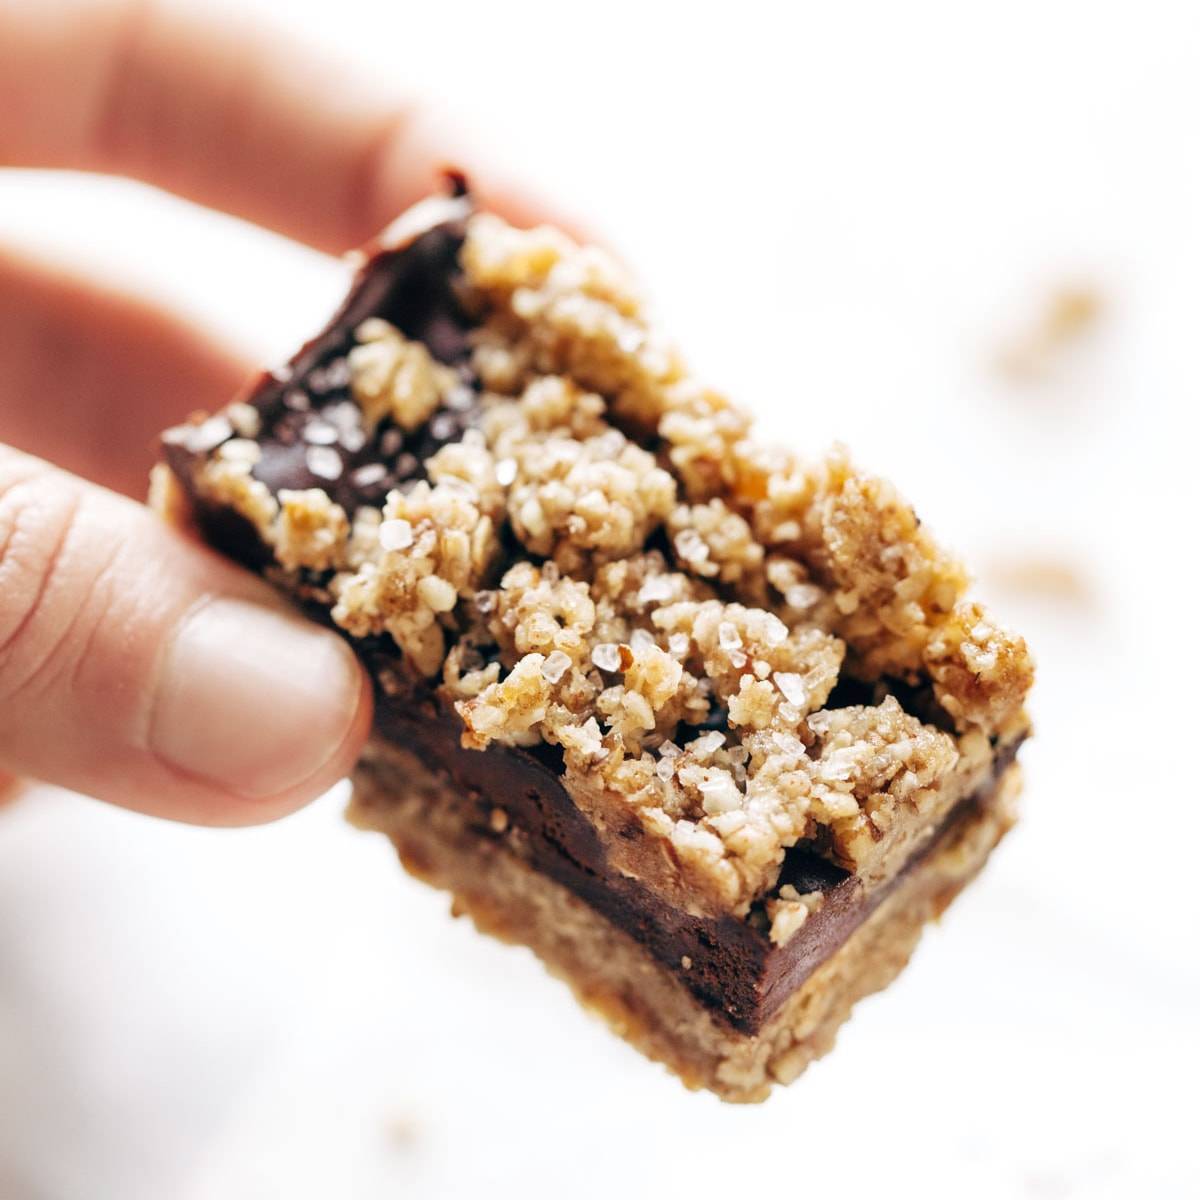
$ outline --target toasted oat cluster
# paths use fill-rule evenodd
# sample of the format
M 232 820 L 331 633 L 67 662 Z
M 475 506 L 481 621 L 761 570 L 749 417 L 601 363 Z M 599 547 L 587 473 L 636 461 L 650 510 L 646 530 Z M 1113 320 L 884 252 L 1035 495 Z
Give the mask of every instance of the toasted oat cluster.
M 230 415 L 236 435 L 217 444 L 199 481 L 207 497 L 235 508 L 254 525 L 284 574 L 321 578 L 334 621 L 352 636 L 390 635 L 411 667 L 438 686 L 463 719 L 465 746 L 550 744 L 561 747 L 571 795 L 617 802 L 650 838 L 668 845 L 688 888 L 714 910 L 743 914 L 764 898 L 774 940 L 787 940 L 818 901 L 776 884 L 785 850 L 803 841 L 850 871 L 868 873 L 905 815 L 930 809 L 951 773 L 976 770 L 990 747 L 1020 728 L 1033 666 L 1026 646 L 965 597 L 966 577 L 886 482 L 856 472 L 840 449 L 814 464 L 753 441 L 747 414 L 696 381 L 648 323 L 638 298 L 610 259 L 549 229 L 518 231 L 490 214 L 470 216 L 461 256 L 465 302 L 476 318 L 470 365 L 483 390 L 476 420 L 424 462 L 424 478 L 350 514 L 321 487 L 273 492 L 255 477 L 254 410 Z M 385 417 L 405 431 L 462 406 L 462 377 L 381 319 L 361 323 L 346 363 L 353 401 L 339 436 L 366 437 Z M 924 722 L 880 688 L 873 702 L 825 707 L 842 677 L 926 688 L 942 720 Z M 307 451 L 311 475 L 335 479 L 342 462 L 318 440 Z

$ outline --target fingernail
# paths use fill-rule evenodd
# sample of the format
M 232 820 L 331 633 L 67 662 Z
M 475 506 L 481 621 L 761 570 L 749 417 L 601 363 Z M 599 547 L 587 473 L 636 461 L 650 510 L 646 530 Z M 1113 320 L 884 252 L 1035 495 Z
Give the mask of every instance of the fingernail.
M 238 599 L 218 598 L 191 611 L 178 626 L 162 660 L 150 725 L 151 749 L 172 766 L 252 799 L 273 796 L 304 782 L 331 760 L 347 736 L 360 700 L 360 674 L 351 649 L 336 635 L 296 616 Z

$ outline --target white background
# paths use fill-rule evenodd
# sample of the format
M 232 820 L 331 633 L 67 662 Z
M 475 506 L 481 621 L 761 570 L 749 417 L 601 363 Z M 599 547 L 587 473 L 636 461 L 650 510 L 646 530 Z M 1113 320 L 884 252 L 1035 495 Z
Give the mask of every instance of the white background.
M 937 532 L 975 565 L 984 597 L 1031 640 L 1040 662 L 1023 822 L 888 994 L 862 1004 L 830 1057 L 761 1108 L 731 1108 L 685 1091 L 585 1017 L 524 951 L 497 946 L 448 918 L 446 900 L 402 876 L 384 842 L 342 826 L 340 793 L 276 827 L 233 833 L 172 827 L 43 789 L 0 815 L 0 1199 L 13 1200 L 212 1200 L 496 1196 L 1184 1197 L 1200 1193 L 1195 1138 L 1199 977 L 1192 854 L 1196 841 L 1196 420 L 1200 299 L 1200 85 L 1190 4 L 614 4 L 259 3 L 279 21 L 346 50 L 384 83 L 411 82 L 464 116 L 495 152 L 586 216 L 647 279 L 660 312 L 706 375 L 760 412 L 764 430 L 814 452 L 841 437 L 863 463 L 895 478 Z M 265 359 L 285 354 L 324 318 L 345 280 L 338 265 L 131 185 L 25 175 L 0 179 L 0 236 L 88 259 L 111 277 L 175 300 Z M 997 369 L 997 357 L 1027 343 L 1055 292 L 1081 285 L 1100 299 L 1096 324 L 1022 381 Z

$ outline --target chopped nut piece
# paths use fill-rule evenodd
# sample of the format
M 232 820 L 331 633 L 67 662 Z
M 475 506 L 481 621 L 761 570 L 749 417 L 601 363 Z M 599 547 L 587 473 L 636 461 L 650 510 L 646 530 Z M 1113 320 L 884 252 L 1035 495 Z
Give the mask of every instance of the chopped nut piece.
M 410 341 L 391 325 L 376 317 L 362 323 L 356 332 L 359 343 L 349 354 L 352 392 L 362 408 L 364 420 L 371 429 L 385 416 L 390 416 L 401 429 L 412 430 L 424 423 L 437 409 L 443 396 L 455 384 L 454 373 L 436 363 L 422 344 Z

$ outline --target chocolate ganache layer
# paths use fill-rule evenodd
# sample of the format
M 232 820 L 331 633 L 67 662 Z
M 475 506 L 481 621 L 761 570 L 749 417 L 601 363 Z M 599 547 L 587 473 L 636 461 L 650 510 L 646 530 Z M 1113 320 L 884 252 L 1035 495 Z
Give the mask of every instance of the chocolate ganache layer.
M 991 780 L 957 804 L 888 884 L 865 894 L 860 880 L 816 854 L 800 846 L 788 851 L 779 878 L 803 893 L 822 892 L 824 899 L 798 934 L 780 948 L 770 942 L 766 920 L 755 910 L 748 918 L 695 916 L 666 902 L 650 888 L 611 867 L 597 831 L 564 788 L 560 760 L 548 745 L 531 750 L 493 746 L 482 752 L 461 748 L 461 721 L 430 693 L 377 694 L 377 733 L 419 757 L 426 766 L 451 783 L 466 805 L 476 806 L 475 830 L 481 838 L 496 839 L 517 828 L 533 867 L 570 890 L 640 944 L 715 1015 L 740 1032 L 754 1035 L 820 964 L 833 955 L 908 874 L 991 801 L 998 779 L 1016 755 L 1017 745 L 1007 746 L 997 757 Z M 498 832 L 491 815 L 499 807 L 507 817 L 505 832 Z M 623 834 L 637 838 L 641 832 L 632 824 Z

